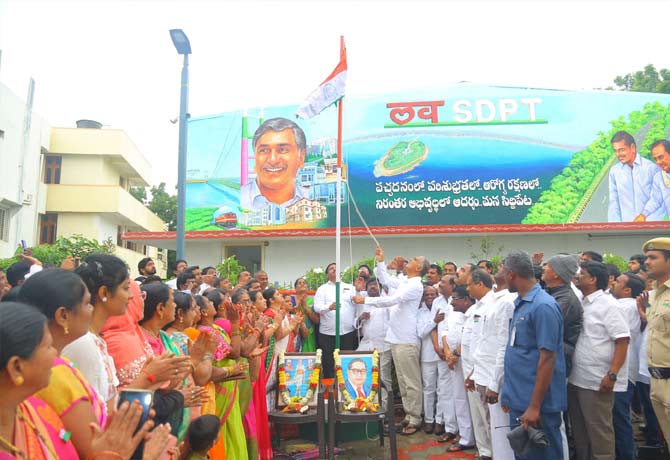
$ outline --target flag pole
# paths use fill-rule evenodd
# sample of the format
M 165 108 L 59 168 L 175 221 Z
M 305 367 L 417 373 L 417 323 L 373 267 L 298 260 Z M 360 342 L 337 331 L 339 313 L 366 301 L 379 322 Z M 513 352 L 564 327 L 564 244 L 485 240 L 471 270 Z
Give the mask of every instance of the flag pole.
M 337 152 L 337 160 L 336 205 L 336 255 L 335 259 L 337 268 L 336 273 L 336 291 L 335 346 L 336 350 L 340 348 L 340 306 L 341 302 L 340 295 L 341 275 L 340 277 L 341 267 L 340 263 L 341 225 L 341 205 L 342 159 L 342 120 L 344 96 L 337 102 L 338 110 Z M 344 37 L 340 36 L 340 58 L 345 52 Z

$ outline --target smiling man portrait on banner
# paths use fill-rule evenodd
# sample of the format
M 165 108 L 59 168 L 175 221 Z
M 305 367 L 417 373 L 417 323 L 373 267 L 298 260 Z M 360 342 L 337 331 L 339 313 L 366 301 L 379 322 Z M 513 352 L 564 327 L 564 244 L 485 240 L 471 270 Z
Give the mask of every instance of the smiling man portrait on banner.
M 303 198 L 309 198 L 309 191 L 298 182 L 297 177 L 299 169 L 303 167 L 307 148 L 304 131 L 294 122 L 285 118 L 273 118 L 265 121 L 256 131 L 253 138 L 253 147 L 255 154 L 255 180 L 241 187 L 240 196 L 240 208 L 254 210 L 261 210 L 273 204 L 282 207 L 290 206 Z

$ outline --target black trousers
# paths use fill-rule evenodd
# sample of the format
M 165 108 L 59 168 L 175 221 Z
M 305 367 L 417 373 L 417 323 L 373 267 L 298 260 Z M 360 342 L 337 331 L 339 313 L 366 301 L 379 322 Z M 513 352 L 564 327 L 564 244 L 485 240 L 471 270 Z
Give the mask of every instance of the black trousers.
M 318 333 L 318 342 L 319 346 L 322 350 L 322 369 L 324 378 L 335 378 L 333 353 L 335 349 L 335 336 Z M 340 350 L 355 350 L 358 346 L 358 339 L 356 331 L 340 336 Z

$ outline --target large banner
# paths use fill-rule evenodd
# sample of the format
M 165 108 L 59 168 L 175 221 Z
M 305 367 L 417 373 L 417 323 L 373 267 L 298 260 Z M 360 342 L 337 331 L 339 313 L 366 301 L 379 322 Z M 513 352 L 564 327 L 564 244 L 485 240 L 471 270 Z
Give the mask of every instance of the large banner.
M 525 224 L 573 224 L 665 221 L 670 212 L 670 95 L 606 91 L 576 92 L 463 84 L 445 88 L 361 98 L 346 98 L 343 143 L 346 183 L 342 188 L 343 226 L 361 227 L 362 223 L 353 209 L 354 203 L 370 227 L 406 227 L 410 233 L 423 226 L 447 227 L 472 225 L 503 226 L 522 232 Z M 297 105 L 260 108 L 189 119 L 186 230 L 207 231 L 330 228 L 335 226 L 337 123 L 336 109 L 331 108 L 309 121 L 295 119 Z

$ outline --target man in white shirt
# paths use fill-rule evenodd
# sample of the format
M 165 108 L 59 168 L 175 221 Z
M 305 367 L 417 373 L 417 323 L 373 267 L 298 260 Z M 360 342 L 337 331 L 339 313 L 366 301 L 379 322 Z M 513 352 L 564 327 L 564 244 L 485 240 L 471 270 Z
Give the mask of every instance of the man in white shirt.
M 584 295 L 583 306 L 583 329 L 577 343 L 573 357 L 573 367 L 568 380 L 568 407 L 573 429 L 576 455 L 577 460 L 604 459 L 613 459 L 615 455 L 615 439 L 612 424 L 612 414 L 614 403 L 614 391 L 626 391 L 628 384 L 627 350 L 630 339 L 629 327 L 620 312 L 616 300 L 603 292 L 608 282 L 608 271 L 603 263 L 589 261 L 581 264 L 575 283 Z
M 610 168 L 609 175 L 609 195 L 608 222 L 632 222 L 642 213 L 649 200 L 653 185 L 653 178 L 657 171 L 655 164 L 637 153 L 635 140 L 630 134 L 624 131 L 619 131 L 611 139 L 612 148 L 619 161 Z
M 463 329 L 466 319 L 465 314 L 475 302 L 468 294 L 465 285 L 454 286 L 451 299 L 452 309 L 438 328 L 446 360 L 449 368 L 452 372 L 452 382 L 453 402 L 460 439 L 458 444 L 462 450 L 474 446 L 475 442 L 468 400 L 463 383 L 464 379 L 461 355 L 462 349 L 461 344 Z M 447 431 L 440 441 L 449 442 L 457 437 L 456 431 Z
M 494 296 L 492 289 L 492 282 L 490 274 L 485 270 L 478 268 L 471 271 L 467 286 L 468 294 L 478 302 L 467 312 L 462 345 L 464 363 L 465 387 L 468 392 L 468 397 L 475 434 L 476 442 L 480 456 L 487 457 L 492 457 L 490 414 L 488 405 L 485 399 L 486 386 L 474 380 L 474 374 L 479 344 L 482 339 L 482 326 L 484 322 L 484 317 L 493 306 Z M 477 375 L 483 383 L 488 383 L 488 378 L 484 379 L 482 375 Z
M 209 266 L 202 269 L 202 283 L 199 287 L 199 294 L 202 295 L 205 290 L 212 288 L 214 283 L 217 276 L 216 268 Z
M 628 365 L 628 385 L 625 391 L 615 391 L 613 417 L 613 421 L 615 436 L 615 450 L 617 460 L 634 460 L 635 456 L 633 427 L 631 421 L 631 404 L 639 370 L 639 343 L 641 331 L 641 322 L 637 307 L 636 297 L 641 294 L 645 287 L 644 281 L 636 275 L 631 273 L 625 273 L 618 276 L 612 290 L 613 296 L 617 299 L 620 311 L 629 326 L 630 332 L 630 340 L 627 353 Z
M 427 273 L 430 263 L 425 257 L 419 256 L 410 260 L 404 269 L 407 279 L 392 278 L 386 271 L 383 249 L 377 246 L 376 251 L 377 267 L 375 271 L 379 280 L 383 285 L 396 288 L 394 293 L 385 297 L 368 297 L 356 296 L 352 299 L 354 303 L 370 305 L 380 308 L 395 307 L 385 340 L 391 344 L 391 349 L 405 412 L 404 428 L 401 433 L 407 435 L 415 434 L 421 426 L 422 398 L 420 363 L 420 342 L 416 332 L 416 325 L 418 310 L 423 292 L 421 277 Z
M 434 433 L 440 437 L 439 442 L 447 442 L 454 437 L 458 431 L 458 427 L 452 389 L 453 385 L 454 371 L 449 368 L 443 351 L 442 338 L 442 334 L 446 329 L 449 314 L 452 312 L 451 299 L 452 293 L 455 286 L 456 275 L 448 275 L 442 277 L 437 286 L 439 295 L 434 301 L 432 311 L 444 314 L 444 319 L 438 323 L 437 327 L 433 333 L 436 337 L 437 343 L 442 353 L 438 353 L 440 359 L 437 366 L 438 367 L 437 400 L 438 409 L 437 413 Z M 464 381 L 461 377 L 460 381 Z
M 336 283 L 337 267 L 335 263 L 331 263 L 326 267 L 327 283 L 319 287 L 315 293 L 313 309 L 320 317 L 318 339 L 319 346 L 322 350 L 322 366 L 324 378 L 334 378 L 334 362 L 333 353 L 335 349 L 336 329 Z M 355 350 L 357 346 L 357 334 L 354 327 L 355 315 L 355 308 L 350 301 L 354 290 L 352 285 L 340 282 L 340 350 Z
M 388 399 L 388 393 L 392 391 L 392 374 L 393 364 L 390 345 L 385 342 L 386 332 L 389 326 L 389 309 L 374 308 L 371 305 L 358 305 L 355 327 L 362 333 L 362 338 L 359 343 L 357 351 L 372 351 L 377 348 L 379 355 L 380 378 L 387 390 L 381 392 L 382 405 L 385 409 Z M 380 297 L 380 286 L 376 279 L 370 279 L 366 284 L 365 291 L 369 297 Z
M 434 423 L 443 424 L 442 407 L 436 397 L 438 388 L 438 363 L 442 361 L 443 351 L 439 344 L 437 336 L 437 326 L 444 318 L 444 312 L 440 312 L 433 308 L 437 294 L 437 290 L 434 286 L 426 285 L 423 291 L 423 300 L 419 309 L 417 321 L 417 334 L 421 340 L 421 370 L 423 389 L 424 423 L 424 430 L 426 434 L 432 434 L 434 430 Z
M 177 278 L 188 266 L 187 260 L 180 259 L 175 261 L 175 264 L 173 272 L 174 278 L 166 282 L 169 287 L 174 290 L 178 290 L 177 285 Z
M 497 460 L 514 459 L 514 453 L 506 436 L 509 431 L 509 415 L 503 411 L 499 401 L 499 395 L 503 386 L 504 370 L 504 359 L 509 335 L 509 325 L 514 312 L 514 301 L 518 294 L 508 292 L 504 268 L 500 268 L 494 278 L 497 288 L 490 303 L 482 315 L 482 326 L 480 338 L 474 354 L 474 368 L 472 377 L 478 389 L 485 386 L 485 399 L 488 406 L 490 417 L 492 450 Z

